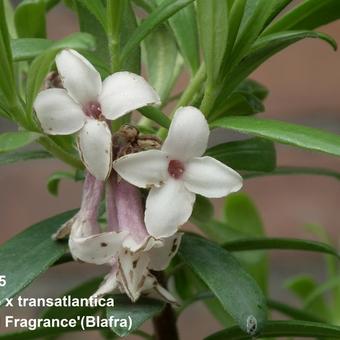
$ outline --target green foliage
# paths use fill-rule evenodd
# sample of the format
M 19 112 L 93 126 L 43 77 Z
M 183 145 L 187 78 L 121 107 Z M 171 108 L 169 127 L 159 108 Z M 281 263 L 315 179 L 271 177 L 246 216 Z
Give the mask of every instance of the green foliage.
M 16 29 L 19 38 L 44 38 L 46 35 L 46 26 L 45 13 L 46 9 L 44 0 L 24 0 L 16 7 L 14 17 Z
M 318 151 L 338 156 L 340 156 L 340 136 L 321 130 L 300 125 L 293 124 L 280 121 L 265 119 L 260 119 L 252 117 L 227 117 L 216 121 L 211 124 L 212 127 L 221 127 L 237 131 L 248 134 L 256 135 L 279 143 L 291 145 L 310 150 Z
M 20 161 L 35 160 L 50 158 L 53 156 L 49 153 L 43 150 L 34 150 L 32 151 L 21 151 L 7 152 L 3 154 L 0 154 L 0 165 L 15 163 Z
M 266 309 L 264 297 L 260 289 L 250 275 L 246 273 L 232 255 L 214 243 L 201 237 L 190 235 L 185 235 L 181 245 L 179 253 L 182 258 L 207 285 L 216 296 L 223 306 L 237 322 L 243 330 L 253 334 L 254 330 L 249 329 L 249 322 L 255 317 L 256 323 L 255 331 L 258 332 L 264 325 L 266 317 Z
M 115 306 L 112 308 L 107 308 L 107 317 L 114 316 L 115 318 L 126 319 L 130 317 L 133 321 L 132 325 L 131 330 L 124 328 L 119 327 L 119 326 L 112 328 L 113 332 L 122 337 L 126 336 L 136 330 L 146 321 L 156 315 L 160 313 L 164 307 L 165 303 L 158 300 L 147 298 L 143 298 L 139 299 L 136 303 L 132 303 L 127 296 L 114 296 L 115 302 Z
M 236 170 L 259 171 L 269 172 L 274 170 L 276 166 L 276 151 L 272 142 L 261 138 L 253 138 L 244 140 L 229 142 L 217 145 L 207 150 L 206 155 L 213 157 Z
M 274 142 L 340 156 L 340 136 L 309 127 L 254 116 L 264 111 L 268 90 L 261 84 L 248 78 L 260 65 L 279 52 L 297 42 L 307 38 L 321 39 L 335 49 L 337 45 L 333 38 L 314 29 L 340 18 L 340 0 L 304 0 L 296 5 L 290 0 L 100 0 L 96 1 L 82 0 L 63 1 L 77 14 L 80 31 L 57 41 L 46 38 L 46 15 L 60 0 L 23 0 L 14 9 L 8 0 L 0 1 L 0 115 L 18 125 L 18 132 L 6 132 L 0 135 L 0 165 L 29 160 L 59 158 L 77 170 L 56 172 L 49 178 L 47 187 L 51 194 L 57 195 L 61 179 L 83 180 L 83 167 L 74 149 L 74 139 L 67 136 L 43 136 L 33 110 L 33 103 L 54 63 L 55 56 L 61 49 L 72 48 L 80 51 L 97 69 L 103 78 L 116 71 L 124 70 L 140 74 L 142 69 L 141 50 L 148 80 L 160 95 L 163 104 L 159 107 L 145 107 L 138 110 L 144 117 L 136 124 L 143 133 L 152 133 L 164 137 L 172 118 L 163 112 L 190 104 L 201 108 L 212 128 L 222 128 L 257 136 L 249 139 L 227 142 L 208 148 L 206 154 L 241 172 L 244 179 L 276 175 L 322 175 L 340 179 L 340 173 L 330 169 L 303 167 L 276 167 L 276 154 Z M 167 271 L 184 305 L 177 310 L 178 318 L 185 308 L 195 302 L 202 300 L 213 314 L 227 329 L 213 335 L 206 339 L 250 339 L 252 321 L 256 320 L 260 338 L 289 336 L 340 339 L 340 328 L 326 324 L 338 324 L 340 293 L 338 260 L 340 252 L 332 246 L 324 232 L 313 231 L 322 242 L 287 238 L 266 238 L 262 221 L 254 203 L 245 193 L 229 195 L 225 200 L 221 219 L 216 218 L 212 202 L 207 198 L 197 195 L 191 220 L 210 240 L 186 233 L 178 254 Z M 0 247 L 0 275 L 7 275 L 8 286 L 0 288 L 0 305 L 7 298 L 15 295 L 56 262 L 63 263 L 71 260 L 66 254 L 67 244 L 52 241 L 51 235 L 77 211 L 72 211 L 51 218 L 32 226 Z M 268 280 L 267 255 L 264 251 L 273 249 L 317 252 L 325 254 L 328 272 L 326 282 L 320 283 L 310 276 L 300 275 L 289 280 L 285 286 L 300 300 L 300 309 L 269 298 L 267 288 Z M 133 327 L 129 332 L 125 328 L 103 329 L 101 334 L 111 339 L 135 333 L 144 322 L 160 313 L 165 303 L 143 297 L 136 303 L 131 303 L 126 297 L 117 295 L 115 309 L 82 309 L 50 308 L 42 313 L 45 318 L 68 318 L 100 312 L 105 317 L 133 317 Z M 34 339 L 40 337 L 53 337 L 81 329 L 41 329 L 1 335 L 5 339 Z M 89 297 L 95 290 L 103 278 L 96 278 L 65 293 L 78 297 Z M 279 312 L 296 321 L 267 321 L 266 307 Z M 40 143 L 44 149 L 26 151 L 16 150 L 35 142 Z M 174 94 L 173 90 L 178 79 L 188 81 L 181 93 Z M 331 295 L 333 301 L 329 303 L 326 295 Z M 141 16 L 135 5 L 144 12 Z M 288 5 L 292 5 L 288 11 L 283 12 Z M 140 332 L 145 338 L 153 337 Z
M 270 338 L 278 336 L 282 337 L 319 337 L 335 339 L 340 339 L 340 327 L 332 326 L 321 323 L 302 321 L 268 321 L 265 328 L 259 335 L 262 338 Z M 252 339 L 252 337 L 248 336 L 236 327 L 233 327 L 222 331 L 205 338 L 205 340 L 223 340 L 227 339 L 234 340 L 241 340 Z
M 32 143 L 40 137 L 41 136 L 37 133 L 30 132 L 24 131 L 21 131 L 17 132 L 9 132 L 0 134 L 0 153 L 2 153 L 15 150 L 19 148 L 21 148 L 27 145 Z
M 7 242 L 0 246 L 0 260 L 1 274 L 7 276 L 8 281 L 6 286 L 1 288 L 0 293 L 0 306 L 4 303 L 6 298 L 12 297 L 28 285 L 39 275 L 46 270 L 55 262 L 65 254 L 68 246 L 64 243 L 59 243 L 52 240 L 51 235 L 64 223 L 74 215 L 77 211 L 71 211 L 50 218 L 30 227 Z

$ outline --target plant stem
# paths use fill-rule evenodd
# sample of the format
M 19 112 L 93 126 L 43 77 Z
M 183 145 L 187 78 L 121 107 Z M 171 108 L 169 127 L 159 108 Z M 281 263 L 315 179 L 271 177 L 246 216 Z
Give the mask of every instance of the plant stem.
M 124 0 L 107 0 L 107 29 L 109 49 L 111 62 L 111 71 L 114 72 L 118 71 L 120 68 L 120 32 L 121 20 L 125 5 Z
M 174 310 L 170 304 L 166 304 L 165 308 L 162 311 L 159 315 L 153 318 L 153 322 L 155 333 L 155 340 L 179 340 L 179 337 L 176 322 L 176 316 Z M 165 287 L 165 278 L 164 273 L 160 272 L 155 272 L 153 273 L 161 284 Z
M 206 68 L 204 63 L 203 62 L 193 78 L 192 79 L 189 85 L 183 93 L 178 102 L 176 106 L 176 108 L 190 104 L 200 88 L 201 88 L 202 84 L 205 80 L 206 76 Z

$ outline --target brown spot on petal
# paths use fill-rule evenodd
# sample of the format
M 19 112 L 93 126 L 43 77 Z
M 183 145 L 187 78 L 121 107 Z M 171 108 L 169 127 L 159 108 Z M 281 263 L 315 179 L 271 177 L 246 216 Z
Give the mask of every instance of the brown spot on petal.
M 135 262 L 134 260 L 132 264 L 134 269 L 136 268 L 138 261 L 138 259 L 135 260 Z
M 146 276 L 144 275 L 139 283 L 137 287 L 137 289 L 141 289 L 143 286 L 145 282 L 146 278 Z
M 101 245 L 101 247 L 106 247 L 109 245 L 107 243 L 103 242 L 99 245 Z

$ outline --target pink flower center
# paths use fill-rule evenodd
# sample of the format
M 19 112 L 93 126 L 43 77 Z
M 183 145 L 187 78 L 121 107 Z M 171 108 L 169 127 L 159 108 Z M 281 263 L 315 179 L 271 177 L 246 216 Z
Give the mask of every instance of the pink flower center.
M 181 178 L 185 170 L 184 164 L 181 161 L 177 160 L 170 160 L 168 167 L 168 172 L 172 178 L 178 179 Z
M 83 109 L 84 113 L 88 116 L 92 118 L 99 119 L 102 113 L 101 107 L 99 103 L 97 102 L 92 101 L 88 103 L 83 107 Z

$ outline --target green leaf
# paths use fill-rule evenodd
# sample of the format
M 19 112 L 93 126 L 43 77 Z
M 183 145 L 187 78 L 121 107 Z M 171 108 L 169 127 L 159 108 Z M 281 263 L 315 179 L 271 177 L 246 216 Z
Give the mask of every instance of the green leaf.
M 126 295 L 120 295 L 118 296 L 114 296 L 115 300 L 115 307 L 111 308 L 107 307 L 107 318 L 113 317 L 121 319 L 126 319 L 131 318 L 132 322 L 132 326 L 130 330 L 124 326 L 124 328 L 117 325 L 117 327 L 113 327 L 112 329 L 118 336 L 123 337 L 138 329 L 144 322 L 153 317 L 161 312 L 165 305 L 165 303 L 161 301 L 148 298 L 141 297 L 137 302 L 133 303 L 129 299 Z
M 327 176 L 332 177 L 338 180 L 340 180 L 340 172 L 335 171 L 328 169 L 320 168 L 298 167 L 279 167 L 277 168 L 271 172 L 251 172 L 243 174 L 241 175 L 245 179 L 249 179 L 257 177 L 270 176 L 293 175 L 308 175 Z
M 292 292 L 304 303 L 309 296 L 318 288 L 318 284 L 312 276 L 302 274 L 289 279 L 283 285 Z M 322 318 L 327 318 L 329 315 L 328 308 L 323 297 L 324 296 L 318 296 L 305 310 L 314 314 Z
M 14 163 L 21 161 L 40 159 L 52 158 L 52 155 L 46 151 L 42 150 L 35 150 L 31 151 L 20 151 L 10 152 L 2 154 L 0 154 L 0 165 L 2 165 Z
M 47 187 L 50 194 L 54 196 L 58 196 L 59 188 L 60 181 L 63 179 L 70 179 L 75 180 L 75 176 L 73 173 L 62 171 L 58 172 L 56 172 L 48 178 Z
M 65 307 L 57 307 L 53 306 L 43 311 L 42 317 L 48 319 L 68 319 L 75 318 L 79 315 L 83 316 L 86 315 L 93 315 L 98 311 L 99 307 L 71 307 L 73 308 Z M 97 278 L 94 278 L 78 286 L 63 294 L 63 296 L 70 296 L 74 298 L 89 298 L 96 290 L 102 281 L 101 277 Z
M 91 1 L 73 0 L 76 7 L 80 29 L 82 32 L 86 32 L 92 35 L 95 39 L 96 45 L 96 49 L 94 53 L 95 57 L 106 64 L 108 64 L 110 59 L 109 57 L 108 42 L 107 35 L 102 24 L 90 11 L 88 5 L 93 2 L 99 2 L 102 0 L 95 1 Z
M 317 0 L 305 0 L 293 8 L 277 20 L 265 30 L 263 34 L 265 35 L 277 32 L 288 30 L 313 29 L 334 21 L 340 18 L 340 8 L 338 0 L 325 0 L 321 1 Z
M 7 276 L 7 285 L 0 290 L 0 306 L 4 303 L 6 298 L 12 297 L 28 285 L 38 276 L 47 269 L 63 255 L 67 252 L 67 245 L 63 243 L 53 241 L 51 237 L 54 232 L 64 223 L 74 215 L 77 211 L 69 211 L 43 221 L 30 227 L 4 244 L 0 246 L 0 260 L 1 274 Z
M 248 52 L 235 68 L 229 73 L 227 73 L 220 85 L 220 93 L 215 103 L 214 111 L 220 111 L 220 108 L 223 107 L 231 94 L 240 83 L 265 61 L 275 54 L 292 44 L 302 39 L 309 38 L 322 39 L 335 47 L 336 45 L 332 38 L 324 34 L 311 31 L 288 31 L 286 32 L 282 32 L 266 36 L 258 40 L 254 46 Z
M 279 143 L 291 145 L 311 150 L 318 151 L 338 156 L 340 156 L 340 136 L 321 130 L 300 125 L 274 120 L 264 119 L 260 119 L 252 117 L 226 117 L 212 123 L 211 127 L 221 127 L 241 132 L 243 133 L 256 135 Z
M 61 49 L 68 48 L 73 48 L 79 50 L 90 50 L 94 48 L 94 42 L 93 38 L 90 34 L 84 33 L 75 33 L 63 39 L 56 42 L 49 48 L 43 53 L 33 60 L 27 75 L 27 95 L 26 104 L 28 112 L 31 112 L 33 104 L 34 99 L 41 88 L 43 82 L 54 61 L 56 55 Z
M 197 14 L 201 44 L 206 65 L 207 75 L 208 81 L 211 85 L 215 82 L 219 75 L 220 68 L 227 42 L 228 30 L 228 7 L 226 1 L 214 0 L 197 0 Z
M 205 283 L 216 296 L 223 306 L 237 322 L 242 329 L 253 335 L 262 329 L 266 318 L 266 305 L 264 297 L 261 291 L 252 277 L 246 273 L 232 255 L 216 244 L 201 237 L 187 234 L 183 238 L 180 248 L 179 253 L 182 258 Z
M 158 7 L 142 22 L 131 36 L 129 40 L 122 50 L 121 56 L 121 60 L 125 60 L 144 38 L 149 34 L 159 25 L 177 12 L 194 1 L 195 0 L 166 0 Z
M 191 219 L 192 219 L 194 223 L 199 221 L 201 223 L 208 223 L 213 218 L 214 214 L 214 207 L 210 200 L 200 195 L 197 195 L 196 198 Z
M 257 237 L 261 237 L 264 236 L 264 227 L 259 213 L 253 201 L 244 193 L 233 193 L 225 198 L 224 213 L 225 220 L 230 227 L 245 235 Z M 267 257 L 265 253 L 260 251 L 253 251 L 237 254 L 237 258 L 245 268 L 257 282 L 263 291 L 266 292 L 268 283 L 267 281 L 268 269 Z M 241 240 L 237 239 L 233 242 L 236 243 L 241 242 Z
M 128 41 L 130 37 L 137 28 L 137 20 L 133 9 L 131 3 L 128 3 L 125 7 L 124 16 L 121 25 L 122 25 L 121 30 L 121 50 Z M 141 70 L 141 48 L 138 44 L 130 53 L 129 56 L 122 61 L 121 69 L 136 73 L 136 74 L 140 74 Z
M 272 310 L 278 311 L 279 312 L 284 315 L 297 320 L 310 321 L 318 322 L 322 322 L 325 321 L 318 317 L 313 314 L 291 306 L 271 299 L 270 298 L 267 302 L 268 307 Z
M 10 39 L 6 19 L 6 14 L 3 1 L 0 1 L 0 63 L 1 67 L 0 88 L 0 94 L 2 103 L 5 99 L 9 103 L 13 105 L 16 101 L 16 87 L 14 79 L 14 72 L 12 58 L 12 54 L 10 44 Z M 3 97 L 1 92 L 5 95 Z
M 53 42 L 51 40 L 40 38 L 22 38 L 20 39 L 16 39 L 11 41 L 11 45 L 13 57 L 13 61 L 18 61 L 29 60 L 34 58 L 52 46 Z
M 323 320 L 310 313 L 303 311 L 299 309 L 283 303 L 275 300 L 269 299 L 267 302 L 267 306 L 272 310 L 277 311 L 286 316 L 293 318 L 297 320 L 310 321 L 319 322 L 323 322 Z M 209 291 L 202 291 L 196 295 L 192 298 L 184 302 L 181 306 L 180 313 L 194 303 L 198 301 L 205 301 L 209 300 L 214 299 L 214 295 Z
M 272 13 L 275 1 L 261 0 L 254 1 L 247 1 L 245 6 L 241 24 L 238 31 L 237 37 L 231 52 L 230 58 L 224 59 L 223 64 L 223 73 L 228 72 L 236 65 L 246 56 L 259 35 L 261 33 L 268 18 Z
M 25 146 L 32 143 L 40 137 L 41 135 L 37 133 L 26 131 L 20 131 L 16 132 L 8 132 L 0 134 L 0 153 L 2 153 L 14 150 Z
M 169 23 L 177 42 L 180 51 L 186 64 L 189 66 L 192 74 L 195 74 L 199 67 L 200 61 L 198 35 L 196 19 L 196 14 L 194 5 L 190 4 L 184 8 L 179 11 L 174 15 L 169 18 Z
M 224 106 L 220 106 L 218 112 L 216 109 L 209 117 L 209 121 L 213 121 L 219 117 L 231 115 L 233 116 L 238 115 L 251 115 L 265 111 L 263 100 L 268 96 L 268 90 L 264 86 L 257 82 L 253 80 L 249 79 L 245 79 L 231 95 L 228 99 L 224 104 Z
M 174 76 L 174 70 L 176 66 L 178 55 L 176 42 L 173 37 L 173 35 L 165 25 L 163 25 L 149 34 L 144 41 L 145 52 L 148 76 L 149 83 L 155 88 L 160 97 L 163 102 L 169 95 L 176 79 Z
M 17 32 L 20 38 L 44 38 L 46 35 L 45 6 L 45 0 L 24 0 L 16 7 L 15 12 L 14 18 Z
M 267 249 L 276 250 L 282 249 L 283 250 L 300 250 L 313 252 L 317 252 L 329 254 L 338 257 L 340 260 L 340 256 L 337 250 L 325 243 L 317 242 L 315 241 L 285 238 L 262 238 L 259 237 L 255 238 L 250 238 L 240 239 L 233 241 L 228 242 L 223 245 L 227 250 L 232 252 L 236 251 L 261 250 Z
M 55 7 L 58 3 L 59 5 L 60 0 L 44 0 L 45 4 L 46 11 L 48 11 Z
M 313 338 L 320 337 L 325 337 L 333 339 L 340 339 L 340 327 L 328 325 L 328 324 L 304 321 L 268 321 L 264 329 L 259 335 L 261 338 L 282 337 L 309 337 Z M 246 335 L 242 330 L 237 327 L 232 327 L 206 337 L 205 340 L 241 340 L 252 339 L 252 337 Z
M 88 10 L 98 21 L 102 26 L 103 29 L 106 30 L 106 10 L 104 5 L 102 1 L 101 0 L 97 1 L 89 0 L 82 0 L 82 3 Z
M 259 171 L 269 172 L 274 170 L 276 166 L 276 151 L 272 142 L 261 138 L 253 138 L 244 140 L 229 142 L 217 145 L 207 150 L 205 154 L 217 159 L 227 165 L 236 170 Z

